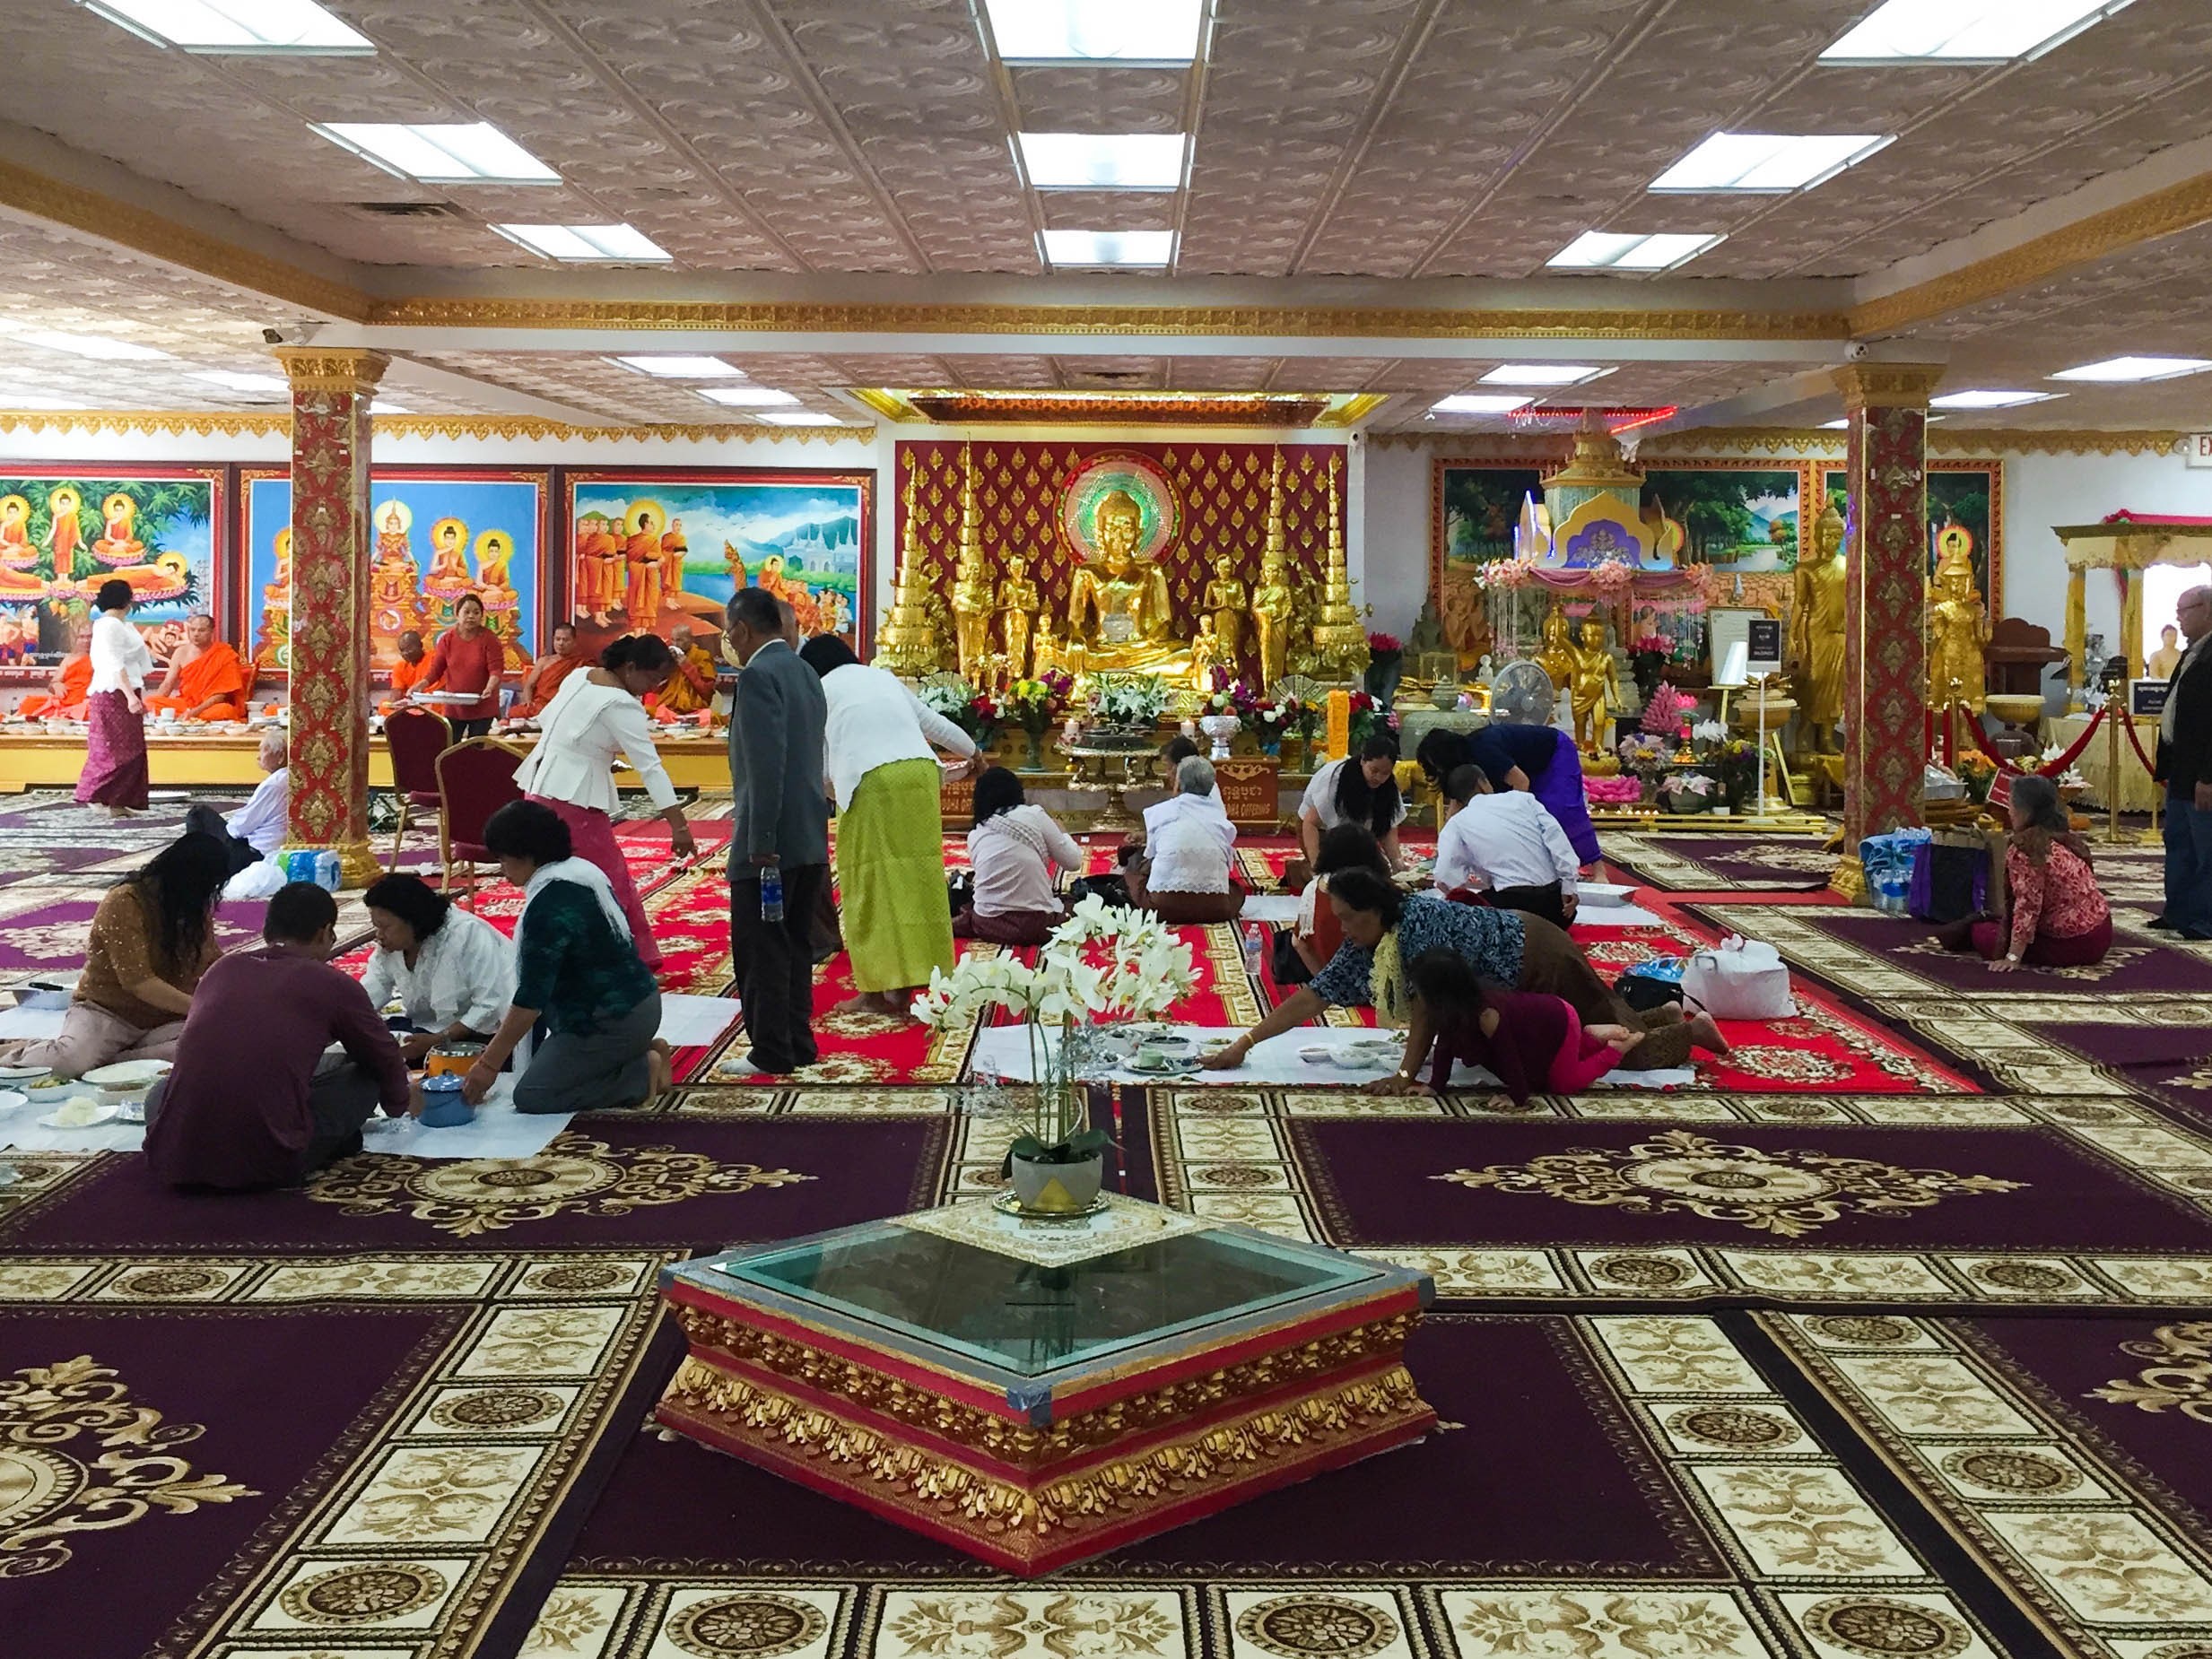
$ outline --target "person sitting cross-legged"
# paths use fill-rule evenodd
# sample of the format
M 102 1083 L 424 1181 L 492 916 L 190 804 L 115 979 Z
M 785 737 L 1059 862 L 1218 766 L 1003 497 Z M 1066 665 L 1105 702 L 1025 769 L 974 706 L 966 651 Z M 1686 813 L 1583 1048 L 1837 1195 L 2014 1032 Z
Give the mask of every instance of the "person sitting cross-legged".
M 268 903 L 261 950 L 229 953 L 207 970 L 194 995 L 171 1071 L 148 1096 L 145 1155 L 154 1177 L 171 1186 L 241 1190 L 297 1184 L 327 1163 L 360 1151 L 361 1126 L 379 1108 L 396 1117 L 415 1107 L 401 1052 L 359 982 L 327 961 L 335 946 L 337 910 L 333 896 L 315 883 L 292 883 Z M 326 1057 L 335 1044 L 345 1058 Z
M 1181 804 L 1185 810 L 1167 813 L 1155 807 L 1146 812 L 1146 837 L 1141 855 L 1126 862 L 1124 871 L 1132 903 L 1156 914 L 1164 922 L 1180 925 L 1221 923 L 1233 920 L 1241 911 L 1245 895 L 1232 882 L 1231 865 L 1236 832 L 1220 806 L 1214 768 L 1208 760 L 1193 754 L 1180 760 L 1175 770 L 1177 795 L 1163 806 Z
M 226 814 L 205 803 L 196 803 L 187 810 L 184 824 L 187 830 L 207 835 L 223 845 L 233 876 L 254 865 L 283 846 L 288 830 L 289 772 L 286 733 L 280 727 L 265 728 L 257 750 L 257 763 L 266 775 L 245 804 Z

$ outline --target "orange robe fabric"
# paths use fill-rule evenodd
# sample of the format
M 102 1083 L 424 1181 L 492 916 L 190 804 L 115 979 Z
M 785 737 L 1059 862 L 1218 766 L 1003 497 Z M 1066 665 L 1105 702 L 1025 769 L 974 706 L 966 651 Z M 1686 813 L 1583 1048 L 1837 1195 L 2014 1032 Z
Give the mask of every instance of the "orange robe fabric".
M 242 721 L 245 717 L 249 689 L 244 667 L 233 647 L 217 640 L 179 669 L 178 695 L 146 697 L 148 708 L 158 711 L 167 710 L 204 721 Z M 203 710 L 201 705 L 215 698 L 223 699 Z
M 660 538 L 649 533 L 640 533 L 629 538 L 626 547 L 627 581 L 623 595 L 624 609 L 632 626 L 649 630 L 655 625 L 660 611 L 662 573 Z
M 694 645 L 677 663 L 668 681 L 653 698 L 654 712 L 662 718 L 672 719 L 701 711 L 708 707 L 715 691 L 716 671 L 714 657 L 702 647 Z
M 24 718 L 85 718 L 92 667 L 88 654 L 67 658 L 60 667 L 60 694 L 44 693 L 26 697 L 18 710 Z
M 429 658 L 426 654 L 420 661 L 411 664 L 403 659 L 396 660 L 391 670 L 390 698 L 379 705 L 379 712 L 387 715 L 391 712 L 396 699 L 404 696 L 422 678 L 429 666 Z
M 534 670 L 527 697 L 509 709 L 511 718 L 535 718 L 548 706 L 570 673 L 588 664 L 584 657 L 557 655 L 539 660 Z

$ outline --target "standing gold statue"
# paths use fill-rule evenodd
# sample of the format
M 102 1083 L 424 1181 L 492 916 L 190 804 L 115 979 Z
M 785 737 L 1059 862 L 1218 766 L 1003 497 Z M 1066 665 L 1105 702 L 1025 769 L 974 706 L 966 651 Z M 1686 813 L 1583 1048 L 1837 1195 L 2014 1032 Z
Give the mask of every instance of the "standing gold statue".
M 1799 565 L 1795 579 L 1787 666 L 1812 751 L 1831 752 L 1844 706 L 1844 615 L 1848 563 L 1844 553 L 1845 521 L 1832 501 L 1815 525 L 1813 551 Z
M 1572 687 L 1576 669 L 1576 658 L 1564 609 L 1554 601 L 1542 626 L 1539 647 L 1535 659 L 1556 689 L 1566 690 Z
M 1215 690 L 1215 672 L 1220 655 L 1218 637 L 1214 620 L 1210 615 L 1202 615 L 1199 620 L 1197 635 L 1191 644 L 1189 683 L 1191 689 L 1201 697 L 1209 696 Z
M 1941 710 L 1955 698 L 1977 715 L 1982 711 L 1986 698 L 1984 647 L 1990 642 L 1991 626 L 1970 557 L 1963 547 L 1951 547 L 1943 553 L 1930 586 L 1927 615 L 1929 707 Z
M 1586 753 L 1598 753 L 1607 736 L 1612 707 L 1621 699 L 1616 662 L 1605 646 L 1603 624 L 1594 619 L 1586 619 L 1581 623 L 1578 646 L 1570 647 L 1572 668 L 1570 703 L 1576 740 Z
M 1027 561 L 1016 554 L 1006 560 L 1006 576 L 997 591 L 997 604 L 1003 645 L 1009 673 L 1018 679 L 1031 674 L 1031 639 L 1041 602 L 1038 586 L 1027 577 Z
M 1126 491 L 1116 489 L 1102 496 L 1093 511 L 1097 564 L 1077 566 L 1071 579 L 1068 620 L 1069 644 L 1081 646 L 1093 670 L 1143 672 L 1173 677 L 1188 671 L 1188 656 L 1170 632 L 1172 621 L 1166 574 L 1154 563 L 1138 560 L 1136 552 L 1142 530 L 1142 508 Z
M 1251 596 L 1250 612 L 1254 630 L 1254 649 L 1258 660 L 1261 689 L 1270 688 L 1286 673 L 1289 636 L 1294 597 L 1281 550 L 1270 549 L 1262 564 L 1259 582 Z
M 1236 576 L 1234 556 L 1224 552 L 1214 561 L 1215 579 L 1208 584 L 1204 594 L 1204 608 L 1211 617 L 1220 658 L 1234 671 L 1242 664 L 1242 624 L 1250 596 L 1246 584 Z
M 985 658 L 989 655 L 993 597 L 988 572 L 979 560 L 971 565 L 965 563 L 957 572 L 951 602 L 960 674 L 974 682 Z

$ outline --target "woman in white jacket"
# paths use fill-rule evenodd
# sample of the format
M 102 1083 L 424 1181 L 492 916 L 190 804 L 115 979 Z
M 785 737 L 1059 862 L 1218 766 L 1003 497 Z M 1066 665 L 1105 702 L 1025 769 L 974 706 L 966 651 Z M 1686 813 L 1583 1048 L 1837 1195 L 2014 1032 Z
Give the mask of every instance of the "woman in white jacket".
M 150 652 L 139 632 L 127 621 L 135 596 L 129 584 L 118 578 L 105 581 L 98 590 L 89 651 L 91 672 L 87 699 L 88 753 L 74 797 L 79 803 L 105 805 L 117 819 L 144 809 L 149 802 L 149 771 L 145 744 L 144 686 L 153 667 Z
M 936 748 L 972 760 L 977 746 L 958 726 L 926 708 L 906 685 L 887 671 L 862 664 L 839 637 L 823 634 L 808 640 L 800 656 L 821 677 L 827 708 L 824 753 L 838 815 L 834 854 L 842 925 L 857 993 L 838 1012 L 907 1017 L 916 990 L 928 983 L 933 968 L 952 970 L 954 951 L 939 812 L 941 776 Z
M 656 970 L 663 961 L 612 824 L 619 800 L 611 772 L 617 754 L 627 759 L 655 806 L 671 826 L 672 849 L 678 857 L 694 857 L 697 847 L 678 796 L 658 757 L 643 698 L 665 685 L 675 665 L 672 651 L 657 635 L 640 634 L 616 638 L 602 654 L 598 666 L 584 673 L 570 673 L 540 717 L 539 743 L 515 773 L 525 795 L 551 808 L 568 825 L 574 855 L 604 873 L 626 920 L 640 961 Z

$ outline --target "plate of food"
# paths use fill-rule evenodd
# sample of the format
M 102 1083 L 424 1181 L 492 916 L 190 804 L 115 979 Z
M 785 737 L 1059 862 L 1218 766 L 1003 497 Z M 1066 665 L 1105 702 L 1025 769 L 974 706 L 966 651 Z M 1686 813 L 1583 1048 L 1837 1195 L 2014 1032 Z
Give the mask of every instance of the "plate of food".
M 118 1116 L 119 1107 L 113 1103 L 104 1103 L 89 1095 L 78 1095 L 63 1101 L 53 1110 L 37 1120 L 44 1126 L 58 1129 L 87 1129 L 108 1123 Z
M 49 1076 L 49 1068 L 43 1065 L 0 1065 L 0 1082 L 18 1082 Z
M 107 1091 L 146 1090 L 174 1069 L 172 1062 L 160 1058 L 115 1063 L 83 1073 L 82 1080 Z

